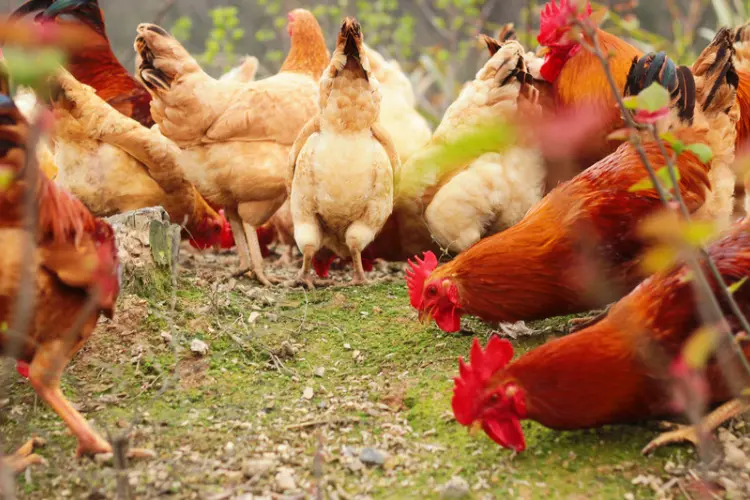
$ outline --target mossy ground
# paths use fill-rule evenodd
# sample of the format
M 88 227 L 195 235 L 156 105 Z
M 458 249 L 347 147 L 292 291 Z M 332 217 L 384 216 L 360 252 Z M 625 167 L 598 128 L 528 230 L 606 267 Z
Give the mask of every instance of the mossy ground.
M 142 499 L 170 493 L 174 498 L 233 498 L 243 494 L 275 491 L 274 476 L 279 467 L 290 467 L 303 496 L 320 490 L 332 496 L 367 494 L 375 498 L 436 497 L 438 487 L 457 474 L 470 484 L 474 496 L 538 498 L 621 498 L 627 493 L 650 499 L 654 492 L 630 482 L 637 475 L 662 475 L 666 457 L 689 453 L 684 449 L 663 450 L 647 460 L 639 451 L 656 434 L 652 428 L 619 426 L 580 432 L 555 432 L 532 423 L 524 423 L 528 450 L 516 457 L 481 435 L 471 436 L 451 419 L 450 400 L 458 356 L 468 354 L 472 334 L 450 335 L 417 322 L 399 272 L 376 284 L 358 288 L 319 289 L 309 292 L 279 288 L 269 291 L 229 278 L 230 268 L 220 264 L 212 267 L 190 265 L 181 273 L 176 298 L 123 295 L 115 322 L 103 323 L 64 376 L 65 392 L 98 427 L 116 434 L 140 414 L 132 446 L 150 448 L 158 454 L 154 461 L 132 463 L 130 478 L 134 493 Z M 50 464 L 19 478 L 19 489 L 26 498 L 85 497 L 96 491 L 107 499 L 115 496 L 115 469 L 86 460 L 73 460 L 75 442 L 56 415 L 37 401 L 29 385 L 14 378 L 0 426 L 6 448 L 18 446 L 34 432 L 48 438 L 48 445 L 40 451 Z M 530 325 L 544 333 L 515 341 L 517 354 L 564 330 L 567 317 Z M 348 455 L 366 445 L 389 453 L 384 467 L 360 468 Z M 242 473 L 248 459 L 269 458 L 275 466 L 268 474 Z M 195 357 L 188 346 L 196 337 L 211 346 L 206 357 Z M 474 336 L 486 336 L 491 328 L 474 320 L 467 324 Z

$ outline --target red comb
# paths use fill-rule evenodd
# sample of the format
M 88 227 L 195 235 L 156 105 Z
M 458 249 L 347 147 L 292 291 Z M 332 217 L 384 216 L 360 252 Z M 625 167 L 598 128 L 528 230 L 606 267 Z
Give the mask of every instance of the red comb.
M 329 271 L 330 267 L 337 257 L 338 256 L 332 253 L 328 256 L 322 255 L 315 255 L 312 262 L 314 270 L 318 276 L 322 279 L 326 279 L 329 275 Z
M 16 367 L 18 374 L 27 379 L 29 378 L 29 375 L 30 367 L 28 363 L 21 361 L 17 361 Z
M 571 24 L 572 20 L 576 18 L 582 20 L 588 18 L 592 12 L 592 8 L 589 0 L 585 0 L 585 6 L 579 12 L 579 6 L 574 4 L 572 0 L 560 0 L 559 6 L 555 0 L 550 0 L 542 10 L 540 16 L 540 32 L 538 38 L 538 42 L 543 45 L 547 43 L 552 43 L 556 40 L 551 39 L 550 35 L 554 34 L 557 29 Z
M 454 378 L 454 393 L 452 401 L 452 406 L 455 418 L 461 425 L 469 425 L 476 419 L 479 408 L 480 400 L 479 396 L 492 376 L 499 370 L 505 367 L 513 357 L 513 347 L 509 341 L 492 335 L 484 351 L 476 338 L 474 338 L 470 354 L 469 365 L 464 362 L 463 357 L 459 358 L 459 376 Z
M 408 261 L 410 267 L 406 269 L 406 279 L 409 291 L 411 305 L 418 310 L 422 302 L 422 294 L 425 282 L 427 278 L 437 266 L 437 258 L 433 252 L 429 251 L 423 254 L 423 260 L 416 256 L 414 258 L 416 262 Z

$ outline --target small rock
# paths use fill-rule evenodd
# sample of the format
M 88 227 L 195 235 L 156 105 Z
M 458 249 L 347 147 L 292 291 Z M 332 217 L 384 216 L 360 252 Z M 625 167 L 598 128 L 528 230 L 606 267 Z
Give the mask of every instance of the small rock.
M 458 476 L 453 476 L 441 489 L 441 498 L 446 499 L 459 499 L 467 497 L 469 495 L 470 491 L 468 483 L 462 478 Z
M 306 387 L 303 392 L 302 398 L 303 397 L 304 399 L 311 400 L 312 399 L 314 395 L 314 391 L 312 387 Z
M 351 350 L 351 345 L 349 343 L 345 343 L 343 346 L 345 350 Z
M 229 441 L 231 442 L 227 442 L 224 448 L 224 451 L 226 455 L 231 456 L 233 455 L 235 450 L 235 446 L 233 442 Z
M 727 444 L 725 447 L 725 463 L 730 466 L 739 469 L 745 468 L 748 463 L 748 458 L 746 454 L 740 449 L 736 446 L 732 444 Z
M 257 476 L 262 476 L 266 475 L 273 470 L 275 463 L 273 460 L 267 459 L 253 459 L 255 460 L 250 460 L 244 463 L 243 470 L 245 477 L 250 478 Z
M 318 367 L 313 371 L 314 376 L 322 378 L 324 376 L 325 372 L 325 368 L 321 366 L 322 367 Z
M 624 496 L 624 500 L 635 500 L 635 495 L 632 493 L 626 493 Z
M 172 335 L 168 332 L 165 331 L 161 333 L 161 339 L 167 344 L 171 344 L 171 343 L 173 339 Z
M 276 487 L 281 491 L 295 490 L 296 486 L 296 481 L 293 475 L 293 471 L 288 468 L 281 468 L 275 477 Z
M 113 461 L 113 453 L 109 452 L 111 453 L 101 453 L 94 456 L 94 460 L 97 464 L 97 465 L 101 466 L 112 463 Z
M 209 352 L 209 348 L 208 344 L 203 341 L 199 339 L 194 339 L 190 345 L 190 349 L 195 355 L 200 356 L 204 356 Z
M 255 324 L 257 320 L 260 316 L 260 313 L 256 311 L 252 311 L 254 312 L 251 312 L 248 318 L 248 323 L 251 324 Z
M 327 408 L 328 406 L 328 402 L 325 400 L 321 400 L 318 404 L 318 408 L 323 409 Z
M 387 457 L 387 454 L 379 450 L 372 448 L 367 447 L 362 449 L 359 455 L 359 460 L 363 463 L 367 465 L 372 465 L 381 466 L 384 464 Z
M 290 342 L 286 341 L 283 341 L 280 346 L 282 355 L 290 358 L 295 356 L 297 352 L 297 348 L 293 346 Z

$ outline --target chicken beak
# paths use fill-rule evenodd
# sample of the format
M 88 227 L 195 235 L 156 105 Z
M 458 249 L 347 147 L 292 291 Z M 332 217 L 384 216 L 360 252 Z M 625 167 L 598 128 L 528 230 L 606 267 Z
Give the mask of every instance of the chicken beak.
M 472 437 L 476 437 L 482 430 L 482 426 L 481 422 L 477 420 L 472 423 L 469 427 L 468 431 L 470 436 Z
M 543 57 L 547 55 L 550 51 L 551 50 L 547 47 L 541 46 L 537 49 L 536 54 L 539 57 Z
M 428 308 L 430 309 L 421 310 L 419 313 L 419 321 L 423 324 L 427 324 L 431 322 L 433 318 L 433 308 Z

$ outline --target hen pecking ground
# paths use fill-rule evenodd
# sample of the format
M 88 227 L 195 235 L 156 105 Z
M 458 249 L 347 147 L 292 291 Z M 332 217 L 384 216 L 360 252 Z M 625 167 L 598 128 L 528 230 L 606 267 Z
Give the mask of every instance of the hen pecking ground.
M 487 497 L 550 498 L 641 498 L 690 496 L 695 483 L 694 453 L 686 447 L 663 450 L 647 460 L 639 451 L 655 434 L 655 428 L 618 426 L 583 432 L 553 432 L 532 423 L 524 423 L 529 449 L 518 457 L 498 447 L 483 435 L 471 436 L 451 419 L 451 389 L 458 356 L 468 353 L 472 334 L 449 335 L 418 323 L 408 301 L 401 266 L 381 266 L 371 275 L 376 283 L 358 288 L 332 287 L 309 292 L 279 288 L 267 290 L 230 276 L 235 262 L 232 256 L 195 253 L 185 250 L 175 296 L 122 293 L 114 322 L 104 322 L 64 376 L 64 390 L 99 428 L 115 435 L 137 419 L 132 445 L 156 451 L 154 461 L 133 463 L 126 475 L 135 497 L 211 498 L 310 497 L 320 492 L 327 498 Z M 12 375 L 13 385 L 0 395 L 0 429 L 6 449 L 13 449 L 35 433 L 47 439 L 47 446 L 39 451 L 49 463 L 17 479 L 23 498 L 115 498 L 117 471 L 111 464 L 72 459 L 76 443 L 57 416 L 37 401 L 28 383 Z M 742 422 L 721 433 L 728 459 L 712 478 L 718 487 L 741 496 L 750 494 L 750 478 L 742 459 L 750 444 Z M 515 343 L 520 352 L 564 332 L 568 317 L 529 325 L 531 329 L 505 328 L 506 333 L 519 334 Z M 468 326 L 474 334 L 486 337 L 492 329 L 476 321 Z M 348 272 L 333 271 L 340 284 L 349 280 Z M 295 269 L 271 271 L 291 279 Z

